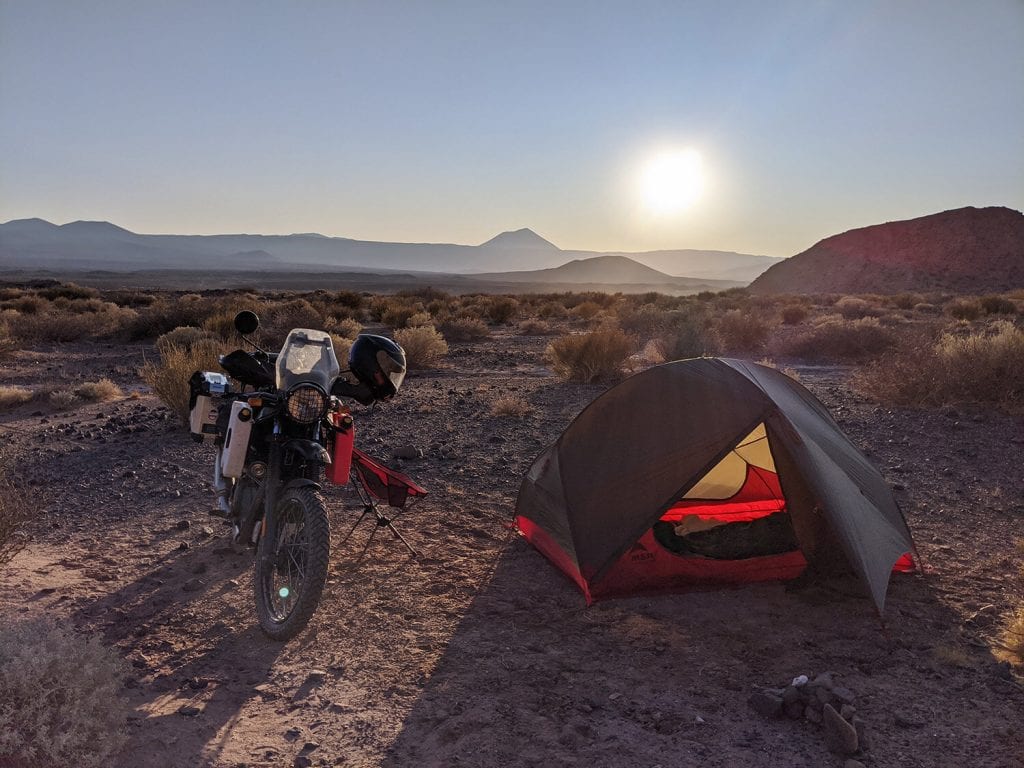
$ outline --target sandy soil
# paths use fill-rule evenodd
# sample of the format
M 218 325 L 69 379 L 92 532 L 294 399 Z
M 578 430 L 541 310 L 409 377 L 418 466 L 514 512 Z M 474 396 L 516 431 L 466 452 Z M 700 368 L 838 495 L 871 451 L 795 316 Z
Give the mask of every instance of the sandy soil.
M 603 387 L 560 384 L 541 364 L 542 338 L 499 337 L 454 347 L 445 368 L 410 377 L 397 402 L 372 414 L 357 408 L 358 445 L 415 476 L 432 493 L 400 520 L 422 557 L 413 560 L 385 530 L 368 543 L 370 523 L 342 539 L 359 512 L 346 490 L 331 488 L 334 562 L 325 597 L 309 629 L 289 644 L 270 643 L 253 625 L 250 558 L 232 554 L 224 525 L 209 516 L 211 449 L 196 445 L 151 395 L 54 413 L 29 406 L 3 415 L 0 430 L 22 451 L 18 477 L 36 493 L 41 508 L 32 545 L 0 574 L 0 605 L 6 618 L 47 613 L 105 637 L 132 665 L 124 693 L 136 709 L 119 766 L 652 766 L 842 766 L 844 759 L 827 751 L 820 728 L 804 721 L 763 719 L 746 704 L 753 689 L 784 684 L 796 675 L 830 671 L 856 694 L 855 707 L 869 725 L 870 746 L 858 759 L 870 766 L 1024 766 L 1024 687 L 988 651 L 1002 611 L 1022 594 L 1015 543 L 1024 519 L 1024 421 L 989 411 L 882 409 L 851 392 L 844 369 L 802 368 L 801 376 L 894 485 L 928 567 L 925 575 L 893 577 L 883 627 L 867 600 L 834 583 L 787 591 L 782 584 L 599 603 L 587 609 L 576 589 L 508 527 L 520 478 L 532 460 Z M 129 389 L 139 388 L 135 372 L 148 347 L 88 344 L 18 353 L 3 366 L 3 385 L 110 377 Z M 524 418 L 490 416 L 493 399 L 510 394 L 524 398 L 534 410 Z M 390 460 L 395 447 L 422 447 L 423 460 Z

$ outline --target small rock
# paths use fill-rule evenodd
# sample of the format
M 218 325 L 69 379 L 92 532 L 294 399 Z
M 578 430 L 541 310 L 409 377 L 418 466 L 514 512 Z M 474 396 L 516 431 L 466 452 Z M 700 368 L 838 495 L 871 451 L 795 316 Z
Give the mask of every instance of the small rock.
M 322 669 L 311 669 L 309 672 L 305 681 L 306 684 L 315 685 L 323 684 L 327 677 L 327 672 Z
M 785 688 L 782 694 L 782 698 L 785 704 L 795 703 L 800 701 L 800 692 L 798 688 L 792 685 Z
M 203 710 L 199 707 L 190 705 L 182 705 L 177 711 L 178 714 L 188 717 L 195 717 L 201 714 Z
M 297 727 L 292 727 L 287 730 L 284 735 L 288 741 L 294 741 L 298 739 L 302 734 L 302 730 Z
M 826 704 L 823 709 L 823 725 L 826 744 L 831 751 L 841 754 L 852 754 L 857 752 L 859 743 L 856 729 L 842 717 L 830 704 Z
M 842 704 L 852 704 L 855 698 L 855 694 L 848 688 L 840 686 L 834 686 L 831 691 L 832 695 Z
M 319 743 L 314 741 L 307 741 L 303 746 L 302 750 L 305 752 L 313 751 L 319 748 Z
M 765 717 L 778 717 L 782 715 L 783 709 L 783 697 L 763 691 L 753 693 L 748 700 L 748 704 L 757 712 Z
M 859 717 L 853 717 L 852 722 L 858 736 L 858 745 L 861 751 L 867 752 L 870 748 L 870 743 L 866 721 Z
M 190 549 L 190 544 L 187 542 L 182 541 L 178 546 L 177 549 L 180 551 L 185 551 Z
M 995 676 L 1001 679 L 1008 680 L 1013 680 L 1013 674 L 1012 665 L 1007 661 L 998 661 L 993 664 L 992 670 Z
M 399 459 L 416 459 L 423 458 L 423 450 L 410 445 L 395 448 L 392 453 L 393 457 Z
M 822 715 L 820 711 L 810 706 L 806 706 L 804 712 L 805 719 L 814 724 L 820 724 L 822 721 Z
M 304 754 L 299 754 L 294 760 L 292 764 L 294 768 L 310 768 L 313 764 L 312 759 L 308 756 Z
M 182 587 L 182 591 L 187 592 L 191 592 L 198 591 L 204 587 L 205 583 L 199 578 L 194 578 L 187 581 Z
M 209 685 L 209 680 L 202 678 L 196 677 L 192 677 L 188 682 L 188 686 L 193 690 L 199 690 L 204 689 Z
M 214 535 L 214 531 L 211 527 L 207 526 L 203 526 L 200 531 L 203 536 L 207 537 L 211 537 Z
M 846 720 L 851 722 L 857 711 L 856 708 L 849 704 L 843 704 L 840 710 L 841 716 Z
M 850 758 L 844 762 L 844 768 L 866 768 L 863 762 Z
M 898 727 L 905 728 L 922 728 L 925 724 L 923 721 L 905 712 L 897 710 L 893 712 L 894 722 Z
M 191 526 L 190 520 L 184 519 L 175 524 L 175 530 L 183 531 L 188 530 Z

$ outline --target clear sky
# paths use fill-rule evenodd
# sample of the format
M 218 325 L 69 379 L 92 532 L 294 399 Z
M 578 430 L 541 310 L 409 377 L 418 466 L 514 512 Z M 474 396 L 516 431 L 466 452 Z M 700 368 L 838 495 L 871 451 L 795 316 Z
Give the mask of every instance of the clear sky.
M 840 230 L 968 205 L 1024 207 L 1024 0 L 815 0 L 559 2 L 555 1 L 289 2 L 184 2 L 0 0 L 0 220 L 37 216 L 56 222 L 99 218 L 145 233 L 311 232 L 373 240 L 479 243 L 504 230 L 529 227 L 564 248 L 610 250 L 702 247 L 787 257 Z M 692 151 L 700 160 L 702 182 L 681 210 L 654 210 L 637 181 L 651 153 L 667 148 Z

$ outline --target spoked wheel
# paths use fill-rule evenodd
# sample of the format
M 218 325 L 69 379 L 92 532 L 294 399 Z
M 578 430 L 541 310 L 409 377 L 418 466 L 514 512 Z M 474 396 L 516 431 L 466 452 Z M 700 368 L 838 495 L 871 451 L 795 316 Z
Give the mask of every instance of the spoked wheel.
M 299 633 L 307 624 L 318 605 L 327 576 L 330 545 L 329 523 L 323 501 L 311 486 L 284 490 L 277 504 L 274 522 L 268 526 L 260 540 L 256 559 L 254 585 L 257 613 L 261 629 L 274 640 L 287 640 Z

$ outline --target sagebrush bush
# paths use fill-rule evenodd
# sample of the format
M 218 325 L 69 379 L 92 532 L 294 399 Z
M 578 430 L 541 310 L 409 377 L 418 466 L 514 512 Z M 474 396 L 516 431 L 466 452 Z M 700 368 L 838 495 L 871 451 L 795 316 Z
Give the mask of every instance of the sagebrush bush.
M 455 342 L 477 340 L 486 338 L 490 335 L 490 331 L 486 323 L 476 318 L 454 318 L 439 324 L 438 329 L 447 340 Z
M 775 347 L 775 354 L 784 357 L 793 357 L 814 362 L 846 362 L 863 361 L 880 355 L 893 348 L 897 340 L 892 332 L 882 326 L 876 318 L 864 318 L 852 321 L 837 319 L 826 319 L 794 337 L 780 341 Z
M 947 313 L 953 317 L 962 320 L 976 320 L 982 315 L 982 308 L 978 301 L 969 299 L 956 299 L 947 303 L 944 308 Z
M 961 336 L 946 334 L 933 343 L 909 343 L 866 368 L 857 379 L 858 387 L 880 400 L 897 404 L 933 406 L 954 403 L 982 403 L 993 404 L 1012 412 L 1024 412 L 1024 332 L 1007 321 L 996 321 L 989 330 Z
M 395 332 L 395 341 L 405 350 L 408 367 L 412 369 L 428 368 L 436 365 L 448 352 L 448 346 L 443 336 L 431 325 L 408 328 L 404 328 Z
M 351 318 L 343 318 L 333 323 L 329 324 L 332 328 L 332 333 L 347 339 L 355 339 L 363 330 L 363 324 Z
M 73 766 L 80 768 L 102 768 L 112 764 L 113 758 L 126 742 L 125 724 L 129 710 L 123 695 L 123 680 L 126 671 L 122 661 L 96 637 L 86 637 L 43 620 L 3 623 L 0 627 L 0 754 L 15 760 L 18 764 L 44 767 Z
M 634 343 L 622 330 L 616 327 L 598 329 L 588 333 L 567 335 L 553 341 L 546 350 L 546 358 L 557 375 L 565 380 L 584 383 L 590 383 L 598 380 L 618 377 L 621 373 L 623 364 L 634 348 Z
M 654 339 L 657 350 L 663 360 L 669 361 L 699 357 L 716 351 L 717 345 L 708 326 L 708 321 L 703 310 L 687 310 L 683 309 L 662 313 L 662 319 Z
M 159 362 L 146 362 L 139 371 L 143 380 L 154 392 L 183 422 L 187 423 L 189 416 L 189 379 L 196 370 L 219 371 L 218 358 L 222 351 L 218 342 L 207 339 L 188 347 L 172 344 L 166 345 L 159 351 Z
M 866 317 L 876 316 L 881 313 L 876 305 L 862 298 L 853 296 L 844 296 L 835 302 L 834 309 L 846 319 L 860 319 Z
M 714 334 L 719 350 L 728 353 L 752 353 L 762 348 L 772 329 L 768 321 L 758 316 L 739 309 L 729 309 L 717 318 L 714 327 Z
M 809 310 L 806 306 L 799 304 L 792 304 L 783 307 L 780 314 L 784 324 L 791 325 L 795 325 L 804 321 L 809 316 Z
M 520 323 L 518 327 L 518 333 L 521 335 L 548 335 L 555 332 L 551 325 L 541 320 L 525 320 Z
M 493 322 L 497 324 L 506 324 L 515 316 L 518 308 L 518 302 L 511 297 L 499 296 L 491 298 L 486 307 L 486 316 Z
M 87 382 L 78 386 L 75 390 L 75 394 L 82 399 L 95 402 L 107 402 L 123 398 L 124 394 L 120 386 L 107 377 L 94 382 Z
M 158 337 L 155 343 L 156 349 L 160 352 L 169 347 L 175 346 L 189 349 L 200 343 L 209 343 L 211 336 L 207 330 L 190 326 L 182 326 L 174 329 Z
M 982 310 L 987 314 L 1016 314 L 1017 310 L 1016 304 L 1011 300 L 999 295 L 990 295 L 979 298 L 979 303 Z

